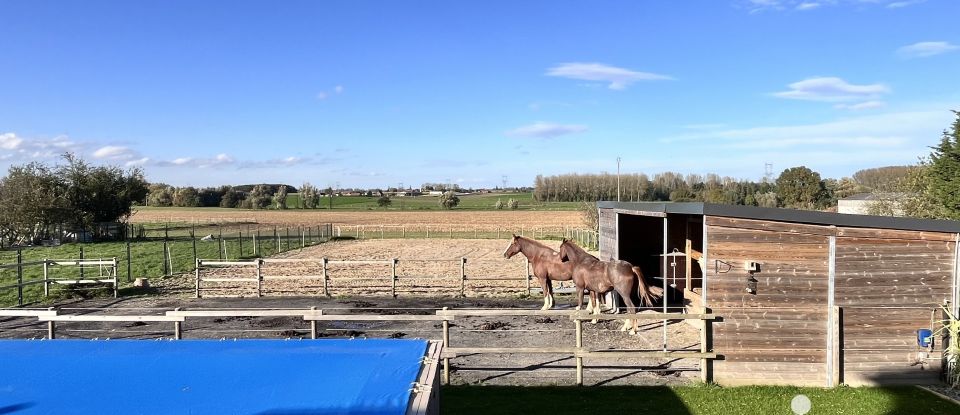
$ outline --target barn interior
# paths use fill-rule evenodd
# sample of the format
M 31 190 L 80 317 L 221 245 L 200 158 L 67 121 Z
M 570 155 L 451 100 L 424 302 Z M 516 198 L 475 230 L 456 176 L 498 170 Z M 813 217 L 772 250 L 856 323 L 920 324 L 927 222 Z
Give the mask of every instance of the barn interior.
M 668 305 L 684 305 L 684 299 L 699 293 L 702 283 L 702 270 L 697 259 L 703 248 L 703 215 L 685 214 L 667 214 L 663 216 L 653 216 L 624 213 L 617 213 L 617 257 L 640 267 L 649 282 L 662 286 L 666 282 Z M 688 258 L 695 258 L 688 264 Z

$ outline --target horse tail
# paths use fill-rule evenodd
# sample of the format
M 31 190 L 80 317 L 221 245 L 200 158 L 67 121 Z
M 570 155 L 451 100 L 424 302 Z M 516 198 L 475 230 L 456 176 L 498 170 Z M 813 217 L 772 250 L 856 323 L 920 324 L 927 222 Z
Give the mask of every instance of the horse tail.
M 641 267 L 633 266 L 632 269 L 633 273 L 637 276 L 638 282 L 638 294 L 641 300 L 648 306 L 652 305 L 656 299 L 663 297 L 663 289 L 660 287 L 648 285 L 640 268 Z

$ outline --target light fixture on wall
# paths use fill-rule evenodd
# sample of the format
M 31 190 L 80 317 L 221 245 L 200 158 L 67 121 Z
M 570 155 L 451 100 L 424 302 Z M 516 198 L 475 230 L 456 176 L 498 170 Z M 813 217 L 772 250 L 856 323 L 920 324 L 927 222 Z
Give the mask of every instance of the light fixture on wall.
M 755 295 L 757 294 L 758 280 L 754 276 L 755 273 L 760 271 L 760 264 L 756 262 L 752 261 L 744 261 L 744 269 L 748 272 L 748 276 L 746 290 L 749 293 Z

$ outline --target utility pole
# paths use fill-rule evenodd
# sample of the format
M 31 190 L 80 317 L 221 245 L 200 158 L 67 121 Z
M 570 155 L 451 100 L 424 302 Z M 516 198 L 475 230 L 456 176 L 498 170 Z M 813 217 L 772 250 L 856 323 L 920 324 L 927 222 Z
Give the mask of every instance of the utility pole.
M 617 160 L 617 201 L 619 202 L 621 199 L 620 193 L 621 188 L 620 181 L 620 171 L 621 159 L 618 155 Z
M 502 175 L 502 186 L 501 190 L 506 190 L 507 180 L 508 182 L 508 176 L 506 175 Z

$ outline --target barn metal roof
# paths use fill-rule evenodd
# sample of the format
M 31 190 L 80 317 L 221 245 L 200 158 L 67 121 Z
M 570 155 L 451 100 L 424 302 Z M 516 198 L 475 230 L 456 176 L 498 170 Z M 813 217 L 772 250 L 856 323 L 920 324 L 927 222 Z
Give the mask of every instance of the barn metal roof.
M 960 221 L 909 218 L 850 214 L 790 209 L 717 204 L 697 202 L 627 202 L 601 201 L 597 203 L 598 208 L 620 209 L 628 211 L 657 212 L 669 214 L 681 214 L 704 215 L 748 219 L 767 220 L 787 222 L 850 227 L 960 233 Z

